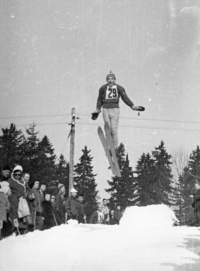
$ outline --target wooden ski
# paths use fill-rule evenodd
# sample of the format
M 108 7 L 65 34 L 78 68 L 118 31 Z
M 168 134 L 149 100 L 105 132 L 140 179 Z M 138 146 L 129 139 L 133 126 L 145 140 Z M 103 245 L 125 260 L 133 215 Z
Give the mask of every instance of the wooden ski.
M 117 174 L 115 174 L 119 177 L 121 177 L 121 174 L 119 166 L 118 161 L 116 154 L 114 145 L 113 140 L 111 134 L 110 128 L 107 122 L 105 125 L 106 140 L 108 144 L 110 151 L 111 149 L 112 156 L 114 163 L 116 171 Z
M 117 175 L 117 174 L 116 170 L 115 165 L 111 156 L 107 141 L 106 140 L 105 136 L 101 127 L 98 127 L 98 134 L 102 144 L 105 151 L 105 153 L 106 155 L 111 168 L 113 175 Z

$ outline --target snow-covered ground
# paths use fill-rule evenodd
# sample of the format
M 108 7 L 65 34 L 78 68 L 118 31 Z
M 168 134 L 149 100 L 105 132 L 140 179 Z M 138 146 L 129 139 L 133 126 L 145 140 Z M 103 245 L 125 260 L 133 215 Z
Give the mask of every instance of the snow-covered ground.
M 176 219 L 172 211 L 167 207 L 163 205 L 152 205 L 145 207 L 134 207 L 128 208 L 125 212 L 120 225 L 111 226 L 101 225 L 78 225 L 73 222 L 68 225 L 59 226 L 42 232 L 36 231 L 23 236 L 16 237 L 12 236 L 4 240 L 0 241 L 0 270 L 5 271 L 67 271 L 124 271 L 153 270 L 151 271 L 174 270 L 200 270 L 200 232 L 199 228 L 191 227 L 173 227 L 172 225 Z

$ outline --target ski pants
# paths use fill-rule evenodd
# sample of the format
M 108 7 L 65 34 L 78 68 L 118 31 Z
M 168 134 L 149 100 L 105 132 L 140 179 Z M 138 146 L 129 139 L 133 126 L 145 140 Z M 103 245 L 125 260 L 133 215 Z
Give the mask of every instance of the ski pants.
M 111 130 L 111 134 L 113 139 L 115 149 L 117 149 L 118 145 L 118 125 L 119 121 L 120 109 L 118 108 L 103 108 L 102 112 L 103 114 L 103 118 L 105 123 L 107 122 Z

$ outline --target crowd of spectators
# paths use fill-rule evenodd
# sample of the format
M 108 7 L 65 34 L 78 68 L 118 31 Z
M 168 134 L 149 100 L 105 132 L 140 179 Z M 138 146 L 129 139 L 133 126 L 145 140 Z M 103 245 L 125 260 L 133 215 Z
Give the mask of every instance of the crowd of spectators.
M 85 210 L 84 195 L 78 192 L 76 189 L 72 188 L 69 196 L 67 196 L 65 186 L 58 182 L 57 192 L 55 195 L 48 192 L 46 183 L 37 180 L 30 184 L 30 173 L 24 172 L 22 166 L 16 165 L 12 171 L 8 164 L 3 167 L 2 174 L 0 181 L 0 238 L 4 238 L 14 233 L 17 235 L 20 234 L 24 234 L 30 231 L 39 230 L 45 230 L 58 225 L 65 224 L 71 219 L 76 220 L 80 223 L 84 224 L 88 222 L 92 224 L 102 224 L 113 225 L 118 224 L 122 216 L 121 206 L 117 206 L 115 211 L 108 208 L 108 201 L 103 198 L 103 202 L 98 204 L 97 210 L 90 215 L 90 218 L 86 217 Z

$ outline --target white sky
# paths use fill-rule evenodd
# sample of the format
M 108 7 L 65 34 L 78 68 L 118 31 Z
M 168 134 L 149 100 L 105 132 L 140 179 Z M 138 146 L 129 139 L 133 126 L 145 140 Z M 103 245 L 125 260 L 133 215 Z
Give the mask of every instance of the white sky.
M 103 125 L 102 116 L 95 122 L 90 121 L 90 113 L 95 110 L 98 90 L 105 82 L 106 75 L 111 69 L 116 75 L 118 84 L 122 85 L 126 90 L 128 95 L 136 105 L 142 105 L 146 107 L 146 111 L 139 117 L 121 101 L 121 114 L 119 130 L 119 141 L 124 143 L 130 159 L 131 166 L 135 167 L 136 162 L 142 153 L 150 152 L 164 140 L 169 153 L 180 146 L 190 153 L 199 143 L 199 132 L 200 128 L 199 113 L 200 97 L 199 93 L 200 81 L 199 51 L 200 29 L 200 0 L 73 0 L 40 0 L 34 1 L 28 0 L 10 1 L 2 0 L 1 4 L 0 49 L 0 126 L 4 127 L 13 122 L 22 130 L 34 121 L 38 126 L 41 138 L 46 133 L 54 147 L 57 155 L 63 150 L 69 130 L 71 108 L 75 107 L 80 118 L 76 124 L 75 163 L 77 163 L 84 145 L 88 146 L 94 159 L 94 173 L 97 173 L 98 188 L 102 197 L 106 196 L 104 190 L 111 175 L 105 155 L 97 135 L 97 125 Z M 63 153 L 69 161 L 69 140 Z

